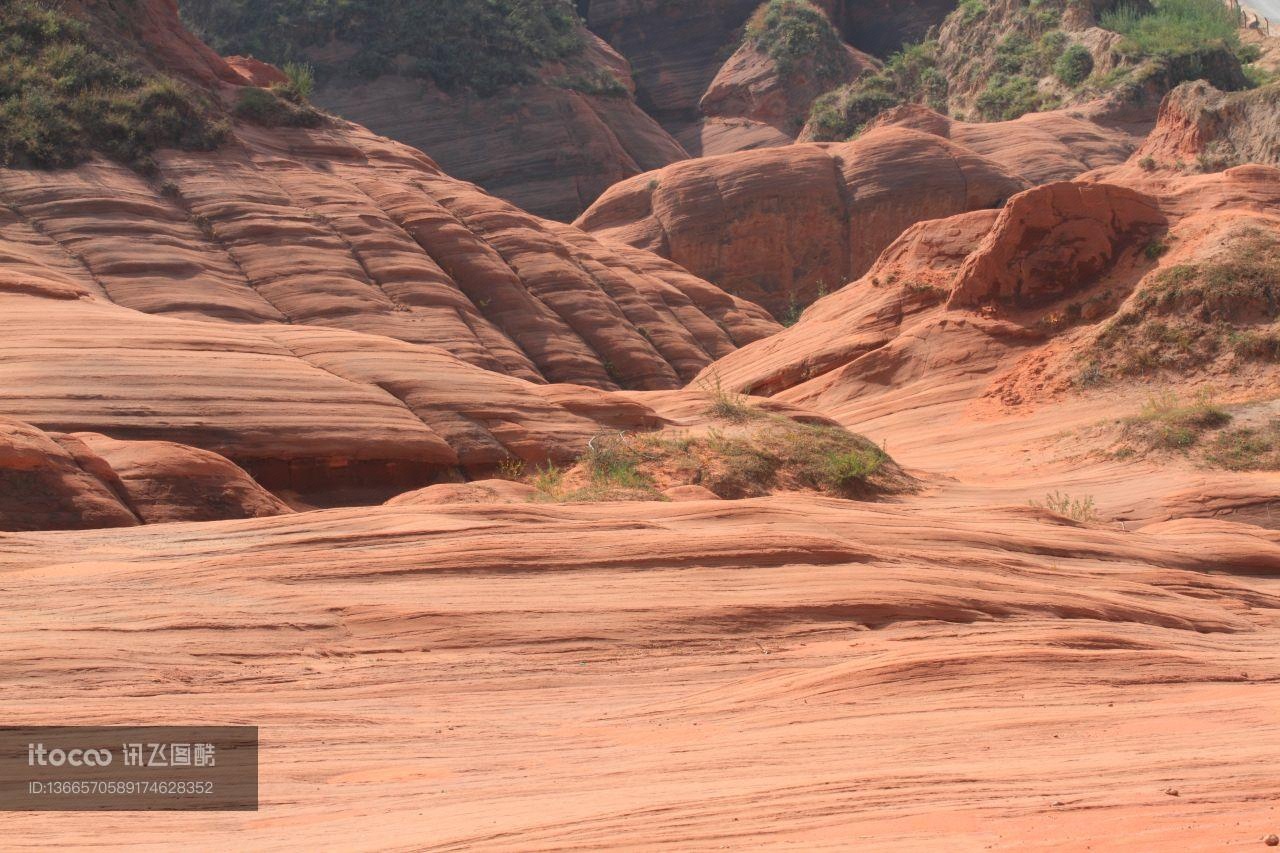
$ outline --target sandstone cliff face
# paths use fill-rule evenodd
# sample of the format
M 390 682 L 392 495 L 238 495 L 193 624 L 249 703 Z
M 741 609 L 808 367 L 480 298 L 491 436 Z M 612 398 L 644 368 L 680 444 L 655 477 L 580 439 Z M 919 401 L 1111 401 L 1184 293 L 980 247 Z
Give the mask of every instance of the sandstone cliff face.
M 663 0 L 592 0 L 584 3 L 586 23 L 630 61 L 635 74 L 638 104 L 675 136 L 692 156 L 708 156 L 787 144 L 795 139 L 815 98 L 839 83 L 857 78 L 876 63 L 869 54 L 887 56 L 906 42 L 922 39 L 930 27 L 939 24 L 953 5 L 949 1 L 870 5 L 839 0 L 815 0 L 814 5 L 825 11 L 846 43 L 848 62 L 841 79 L 818 80 L 804 71 L 784 79 L 773 62 L 742 41 L 743 25 L 764 0 L 715 0 L 703 3 L 674 3 Z
M 684 148 L 634 102 L 634 85 L 626 61 L 599 38 L 584 32 L 587 47 L 582 56 L 541 68 L 536 82 L 518 86 L 487 98 L 464 92 L 449 94 L 426 80 L 403 76 L 385 76 L 366 81 L 338 78 L 327 80 L 315 93 L 316 104 L 380 133 L 424 151 L 450 175 L 474 183 L 532 213 L 568 222 L 615 182 L 689 157 Z M 609 90 L 599 89 L 608 80 Z
M 864 274 L 884 248 L 913 223 L 999 204 L 1034 183 L 1071 178 L 1090 168 L 1123 162 L 1135 146 L 1131 137 L 1061 113 L 990 125 L 971 125 L 946 119 L 923 108 L 911 107 L 892 113 L 879 125 L 851 142 L 832 145 L 798 145 L 784 149 L 747 152 L 676 164 L 653 174 L 638 176 L 611 189 L 575 223 L 596 235 L 656 252 L 740 296 L 767 307 L 779 317 Z
M 638 104 L 675 136 L 694 157 L 704 153 L 701 138 L 702 117 L 698 105 L 725 60 L 724 48 L 733 49 L 736 34 L 762 0 L 712 0 L 696 3 L 674 3 L 667 0 L 589 0 L 584 16 L 588 27 L 615 48 L 631 65 L 636 79 Z

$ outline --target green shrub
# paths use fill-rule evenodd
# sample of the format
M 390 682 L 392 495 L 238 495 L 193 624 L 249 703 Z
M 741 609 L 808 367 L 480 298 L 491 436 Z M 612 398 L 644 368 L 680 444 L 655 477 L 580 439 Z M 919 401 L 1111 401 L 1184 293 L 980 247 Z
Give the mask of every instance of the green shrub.
M 845 47 L 839 35 L 824 12 L 807 0 L 769 0 L 758 8 L 744 29 L 744 38 L 773 59 L 780 73 L 786 75 L 802 62 L 809 62 L 820 77 L 831 77 L 839 74 L 845 66 Z
M 828 93 L 815 100 L 809 118 L 811 132 L 817 141 L 841 141 L 856 135 L 865 125 L 887 109 L 909 102 L 921 103 L 941 112 L 946 112 L 948 87 L 946 79 L 937 68 L 937 45 L 933 42 L 925 42 L 905 47 L 891 57 L 880 73 L 866 77 Z
M 353 52 L 348 58 L 320 63 L 316 70 L 319 75 L 350 75 L 369 79 L 393 71 L 430 79 L 446 90 L 471 90 L 487 96 L 514 84 L 528 82 L 543 63 L 579 54 L 584 46 L 581 23 L 571 0 L 181 0 L 183 18 L 219 52 L 251 54 L 280 65 L 306 57 L 309 49 L 330 45 L 336 32 Z
M 558 78 L 553 82 L 561 88 L 581 92 L 585 94 L 606 97 L 628 97 L 630 93 L 629 89 L 615 76 L 605 69 L 598 69 L 593 72 L 587 73 L 579 73 Z
M 988 6 L 986 0 L 961 0 L 957 7 L 963 24 L 972 24 L 985 15 L 988 10 Z
M 1209 395 L 1201 395 L 1189 403 L 1183 403 L 1172 392 L 1149 398 L 1139 414 L 1129 418 L 1124 423 L 1125 436 L 1151 450 L 1170 450 L 1185 449 L 1196 445 L 1206 431 L 1223 426 L 1231 421 L 1231 415 L 1213 403 Z
M 1225 430 L 1218 434 L 1206 450 L 1205 457 L 1210 464 L 1236 471 L 1248 471 L 1252 470 L 1273 471 L 1280 470 L 1280 420 L 1273 420 L 1261 427 Z
M 1076 86 L 1084 82 L 1092 73 L 1094 66 L 1094 61 L 1092 55 L 1083 45 L 1074 44 L 1064 50 L 1054 64 L 1054 75 L 1064 84 L 1070 86 Z
M 283 72 L 289 80 L 284 87 L 293 101 L 300 103 L 308 101 L 313 93 L 315 80 L 313 67 L 309 64 L 290 62 L 285 64 Z
M 303 105 L 296 104 L 286 97 L 282 97 L 281 90 L 273 88 L 269 90 L 257 87 L 243 87 L 240 92 L 232 112 L 238 118 L 268 127 L 315 127 L 323 123 L 323 116 L 315 110 Z
M 89 24 L 39 0 L 10 0 L 0 17 L 0 165 L 49 168 L 75 165 L 97 152 L 131 165 L 147 168 L 151 152 L 164 147 L 204 150 L 215 148 L 227 138 L 227 128 L 206 98 L 173 79 L 143 70 L 133 59 L 115 53 L 105 38 L 91 30 Z
M 987 121 L 1001 121 L 1015 119 L 1027 113 L 1042 110 L 1050 105 L 1038 89 L 1036 80 L 1021 74 L 1011 76 L 997 73 L 975 100 L 975 108 L 981 118 Z

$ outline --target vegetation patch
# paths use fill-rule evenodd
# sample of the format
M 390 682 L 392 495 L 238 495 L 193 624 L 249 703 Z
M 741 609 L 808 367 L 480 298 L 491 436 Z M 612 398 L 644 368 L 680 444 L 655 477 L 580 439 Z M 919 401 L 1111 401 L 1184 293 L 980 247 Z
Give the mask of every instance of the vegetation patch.
M 294 91 L 284 86 L 268 88 L 244 87 L 239 93 L 232 113 L 238 118 L 268 127 L 316 127 L 324 123 L 324 116 L 304 102 L 296 100 Z
M 1215 466 L 1238 471 L 1280 471 L 1280 419 L 1273 419 L 1264 426 L 1253 428 L 1235 428 L 1221 431 L 1207 447 L 1205 453 L 1205 460 Z
M 1054 62 L 1053 71 L 1058 80 L 1065 85 L 1074 87 L 1080 85 L 1092 74 L 1094 67 L 1094 60 L 1091 53 L 1084 47 L 1078 44 L 1073 44 L 1066 48 Z
M 1101 25 L 1126 37 L 1121 49 L 1132 56 L 1174 56 L 1191 50 L 1218 46 L 1237 51 L 1241 49 L 1238 32 L 1240 24 L 1237 12 L 1219 0 L 1159 0 L 1154 5 L 1142 7 L 1134 4 L 1122 4 L 1102 16 Z
M 1213 402 L 1207 395 L 1202 395 L 1189 402 L 1182 402 L 1173 392 L 1150 398 L 1139 414 L 1123 421 L 1122 437 L 1138 450 L 1186 450 L 1198 444 L 1206 432 L 1222 427 L 1231 421 L 1231 415 Z
M 250 54 L 279 65 L 305 60 L 312 48 L 333 47 L 334 33 L 341 34 L 344 59 L 317 64 L 317 73 L 370 79 L 391 72 L 429 79 L 445 90 L 469 90 L 485 95 L 532 80 L 537 69 L 545 63 L 579 54 L 584 47 L 580 20 L 571 0 L 244 0 L 181 0 L 182 11 L 186 22 L 220 53 Z
M 808 491 L 846 498 L 866 498 L 911 489 L 912 482 L 883 450 L 866 439 L 835 425 L 800 423 L 778 415 L 764 414 L 698 434 L 647 433 L 639 434 L 620 433 L 596 437 L 587 453 L 572 467 L 563 469 L 550 466 L 536 471 L 529 480 L 544 501 L 581 502 L 644 500 L 666 500 L 661 490 L 680 485 L 699 485 L 726 499 L 750 498 L 785 491 Z
M 0 15 L 0 164 L 5 166 L 49 168 L 73 166 L 97 152 L 134 167 L 147 168 L 151 152 L 164 147 L 211 151 L 228 138 L 228 128 L 207 98 L 171 78 L 145 70 L 121 48 L 111 45 L 99 29 L 40 0 L 9 0 Z
M 630 94 L 629 89 L 612 73 L 604 69 L 595 69 L 594 71 L 577 73 L 556 78 L 553 83 L 560 88 L 581 92 L 585 94 L 604 97 L 627 98 Z
M 937 43 L 929 41 L 908 46 L 892 56 L 881 71 L 839 88 L 816 99 L 811 109 L 809 125 L 813 137 L 819 141 L 843 141 L 859 133 L 867 123 L 886 110 L 905 103 L 922 103 L 945 114 L 947 107 L 947 81 L 938 68 Z
M 819 78 L 831 78 L 840 75 L 846 66 L 846 52 L 843 42 L 825 12 L 807 0 L 769 0 L 758 8 L 744 29 L 744 40 L 754 45 L 773 60 L 779 72 L 785 76 L 802 65 L 810 67 Z
M 1161 369 L 1188 370 L 1204 367 L 1227 355 L 1234 356 L 1233 367 L 1248 362 L 1280 362 L 1280 254 L 1280 241 L 1265 231 L 1253 229 L 1242 232 L 1211 259 L 1172 266 L 1149 275 L 1123 309 L 1098 334 L 1086 369 L 1096 375 L 1114 378 L 1149 374 Z M 1147 253 L 1154 258 L 1163 254 L 1163 244 Z

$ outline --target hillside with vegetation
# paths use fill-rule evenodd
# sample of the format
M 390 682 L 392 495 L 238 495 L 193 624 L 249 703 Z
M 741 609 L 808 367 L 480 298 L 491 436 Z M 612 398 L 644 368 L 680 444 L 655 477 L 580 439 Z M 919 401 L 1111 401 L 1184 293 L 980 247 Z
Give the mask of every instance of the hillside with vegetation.
M 1091 6 L 1063 0 L 964 0 L 941 25 L 934 38 L 908 46 L 889 58 L 882 73 L 828 93 L 814 104 L 807 137 L 819 140 L 848 139 L 884 110 L 913 102 L 968 121 L 1005 121 L 1030 113 L 1110 99 L 1117 108 L 1144 102 L 1152 113 L 1162 95 L 1184 81 L 1204 78 L 1222 90 L 1240 89 L 1261 81 L 1247 66 L 1258 57 L 1257 49 L 1241 44 L 1238 14 L 1217 0 L 1162 0 L 1153 4 L 1109 4 Z
M 201 151 L 213 149 L 228 137 L 228 128 L 212 98 L 162 71 L 149 67 L 126 33 L 107 35 L 98 18 L 75 17 L 56 5 L 30 0 L 11 0 L 0 15 L 0 166 L 66 167 L 83 161 L 96 152 L 119 161 L 145 167 L 153 151 L 164 146 Z M 109 16 L 113 10 L 109 2 L 97 14 Z

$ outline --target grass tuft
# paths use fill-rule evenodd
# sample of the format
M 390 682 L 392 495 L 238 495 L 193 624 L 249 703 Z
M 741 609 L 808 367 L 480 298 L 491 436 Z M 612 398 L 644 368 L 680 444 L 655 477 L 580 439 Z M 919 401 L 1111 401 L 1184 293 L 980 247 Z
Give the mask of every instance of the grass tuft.
M 1030 506 L 1047 510 L 1061 516 L 1083 523 L 1089 523 L 1097 521 L 1098 517 L 1094 500 L 1092 496 L 1077 497 L 1057 491 L 1046 495 L 1043 501 L 1032 500 L 1028 502 Z

